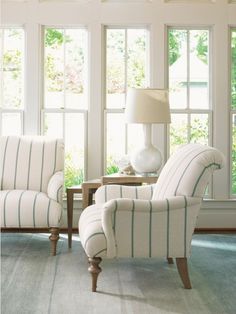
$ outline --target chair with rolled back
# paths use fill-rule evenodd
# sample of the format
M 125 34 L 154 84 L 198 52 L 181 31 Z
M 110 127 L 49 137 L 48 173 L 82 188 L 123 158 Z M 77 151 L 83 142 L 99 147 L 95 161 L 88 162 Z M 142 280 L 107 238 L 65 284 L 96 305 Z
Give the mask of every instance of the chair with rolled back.
M 212 147 L 196 144 L 188 144 L 179 148 L 169 159 L 162 170 L 156 184 L 147 186 L 127 186 L 111 185 L 101 186 L 95 193 L 95 204 L 88 207 L 82 212 L 79 222 L 79 231 L 81 242 L 89 261 L 89 271 L 92 276 L 92 291 L 96 291 L 98 274 L 102 271 L 99 264 L 103 258 L 153 258 L 164 257 L 172 264 L 175 257 L 179 274 L 185 288 L 190 290 L 191 284 L 188 272 L 187 260 L 190 255 L 191 241 L 205 190 L 213 172 L 223 167 L 224 157 L 221 152 Z

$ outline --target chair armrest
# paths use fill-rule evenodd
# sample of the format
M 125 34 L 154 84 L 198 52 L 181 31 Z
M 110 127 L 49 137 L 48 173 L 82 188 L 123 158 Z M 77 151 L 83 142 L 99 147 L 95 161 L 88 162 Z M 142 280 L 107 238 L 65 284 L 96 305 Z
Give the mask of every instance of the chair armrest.
M 50 179 L 48 185 L 47 191 L 48 197 L 56 201 L 61 204 L 62 204 L 62 200 L 63 184 L 64 180 L 63 173 L 62 171 L 57 171 Z
M 152 197 L 155 184 L 140 186 L 115 185 L 111 185 L 104 185 L 98 188 L 98 189 L 95 194 L 95 203 L 102 204 L 103 204 L 112 199 L 123 198 L 136 199 L 151 200 Z
M 176 196 L 161 200 L 153 200 L 115 199 L 109 201 L 103 205 L 102 214 L 102 227 L 107 240 L 107 257 L 111 258 L 119 255 L 117 252 L 117 246 L 119 250 L 119 241 L 124 244 L 124 238 L 129 239 L 131 231 L 134 227 L 134 216 L 135 218 L 135 225 L 138 226 L 139 234 L 144 233 L 144 238 L 148 232 L 144 231 L 150 229 L 150 222 L 153 229 L 171 229 L 171 234 L 176 235 L 176 239 L 182 233 L 184 228 L 186 228 L 187 240 L 189 253 L 192 234 L 195 226 L 197 215 L 200 209 L 201 199 L 197 198 L 181 196 Z M 169 227 L 166 228 L 167 220 L 171 221 Z M 119 237 L 123 239 L 120 241 Z

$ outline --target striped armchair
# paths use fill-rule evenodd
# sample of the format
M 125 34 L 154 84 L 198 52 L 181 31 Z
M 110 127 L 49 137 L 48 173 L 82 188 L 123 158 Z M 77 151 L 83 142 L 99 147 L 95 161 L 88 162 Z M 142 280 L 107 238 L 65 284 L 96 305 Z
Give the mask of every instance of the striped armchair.
M 18 137 L 16 136 L 0 137 L 0 202 L 1 226 L 3 231 L 15 231 L 15 229 L 24 231 L 28 230 L 33 231 L 37 228 L 49 228 L 51 233 L 50 237 L 52 250 L 52 255 L 56 255 L 56 247 L 59 236 L 59 227 L 62 214 L 63 169 L 64 165 L 64 149 L 62 141 L 41 136 L 28 137 L 24 136 Z
M 82 212 L 79 222 L 79 231 L 81 242 L 90 263 L 89 271 L 92 275 L 92 291 L 96 291 L 97 277 L 101 270 L 99 264 L 103 258 L 127 257 L 138 258 L 166 257 L 169 263 L 173 263 L 173 258 L 176 258 L 177 268 L 185 288 L 190 289 L 191 285 L 188 273 L 187 259 L 190 255 L 191 241 L 204 192 L 213 171 L 221 168 L 224 163 L 224 156 L 216 149 L 198 144 L 188 144 L 178 149 L 169 159 L 162 171 L 156 184 L 154 185 L 134 187 L 128 186 L 109 185 L 100 187 L 95 194 L 95 204 L 88 207 Z

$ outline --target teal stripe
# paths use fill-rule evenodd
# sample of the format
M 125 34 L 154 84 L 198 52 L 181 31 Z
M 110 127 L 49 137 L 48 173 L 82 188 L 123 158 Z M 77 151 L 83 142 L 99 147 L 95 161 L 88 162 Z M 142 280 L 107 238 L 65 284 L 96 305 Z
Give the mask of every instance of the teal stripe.
M 101 250 L 94 255 L 95 258 L 98 254 L 99 254 L 103 252 L 107 251 L 107 248 L 105 248 Z
M 186 253 L 187 241 L 187 200 L 186 196 L 184 196 L 185 206 L 185 215 L 184 220 L 185 218 L 184 223 L 184 257 L 186 257 Z
M 133 199 L 132 201 L 132 210 L 131 214 L 132 212 L 131 225 L 131 256 L 134 257 L 134 217 L 135 203 Z
M 154 188 L 153 190 L 153 185 L 151 185 L 151 199 L 153 196 L 153 192 Z
M 36 227 L 35 220 L 35 208 L 37 196 L 41 193 L 39 191 L 35 196 L 33 204 L 33 223 L 34 227 Z
M 170 208 L 168 199 L 166 199 L 167 203 L 167 257 L 169 257 L 169 223 L 170 215 L 169 211 L 170 213 Z
M 59 195 L 59 193 L 63 186 L 60 186 L 57 191 L 57 202 L 60 202 Z
M 55 173 L 56 169 L 57 154 L 57 148 L 58 142 L 56 139 L 55 148 L 55 153 L 53 154 L 55 154 L 54 158 L 54 162 L 53 173 Z
M 48 228 L 50 226 L 49 215 L 50 211 L 51 199 L 49 199 L 49 201 L 47 211 L 47 222 Z
M 4 225 L 6 228 L 6 201 L 8 194 L 13 190 L 9 190 L 6 194 L 4 200 L 4 206 L 3 204 L 4 208 L 3 206 L 4 214 Z
M 136 186 L 135 188 L 135 196 L 137 200 L 138 198 L 138 191 Z
M 27 184 L 27 191 L 29 188 L 29 181 L 30 173 L 31 159 L 32 146 L 32 142 L 31 140 L 30 147 L 29 156 L 28 165 L 28 169 Z
M 20 196 L 18 206 L 18 220 L 19 228 L 21 228 L 21 201 L 23 194 L 27 191 L 23 191 Z
M 44 151 L 45 143 L 43 143 L 42 153 L 42 157 L 41 172 L 40 187 L 40 191 L 42 191 L 42 186 L 43 174 L 44 160 Z
M 221 166 L 221 165 L 216 163 L 212 163 L 210 164 L 204 168 L 202 172 L 198 178 L 196 182 L 191 196 L 194 196 L 195 192 L 196 192 L 197 186 L 201 178 L 206 170 L 207 169 L 211 167 L 212 166 L 217 166 L 219 170 Z
M 114 216 L 113 221 L 113 229 L 115 233 L 116 225 L 116 216 L 118 205 L 117 200 L 115 200 L 115 208 L 113 218 Z
M 8 136 L 6 140 L 6 144 L 5 146 L 3 160 L 2 171 L 1 186 L 1 190 L 3 190 L 3 184 L 4 174 L 5 166 L 6 152 L 8 144 L 9 137 Z
M 93 237 L 99 235 L 104 235 L 105 238 L 105 234 L 102 232 L 97 232 L 89 236 L 86 240 L 84 244 L 84 248 L 86 248 L 86 246 L 89 240 Z
M 122 199 L 123 195 L 122 184 L 120 187 L 120 196 Z
M 149 257 L 153 256 L 152 255 L 152 203 L 150 200 L 149 204 L 150 208 L 149 224 Z
M 21 140 L 19 139 L 17 147 L 16 158 L 15 170 L 14 183 L 14 189 L 16 189 L 16 181 L 17 173 L 18 165 L 18 161 L 19 149 Z

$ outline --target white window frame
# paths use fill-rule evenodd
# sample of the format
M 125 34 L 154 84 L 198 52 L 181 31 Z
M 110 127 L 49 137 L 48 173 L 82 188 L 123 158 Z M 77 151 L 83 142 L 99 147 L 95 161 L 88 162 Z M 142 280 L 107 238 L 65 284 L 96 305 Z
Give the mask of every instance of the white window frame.
M 151 86 L 150 85 L 150 52 L 150 25 L 146 24 L 132 25 L 119 25 L 104 25 L 104 48 L 103 46 L 104 63 L 103 74 L 104 72 L 103 99 L 103 119 L 104 123 L 103 127 L 104 127 L 103 131 L 104 137 L 104 147 L 103 151 L 104 155 L 104 160 L 103 162 L 104 166 L 103 171 L 106 175 L 107 163 L 107 116 L 109 113 L 118 114 L 124 114 L 126 108 L 107 108 L 106 99 L 106 64 L 107 66 L 106 52 L 107 44 L 106 46 L 107 30 L 110 29 L 124 29 L 125 31 L 125 88 L 125 100 L 127 93 L 127 30 L 132 29 L 145 29 L 147 32 L 147 71 L 146 75 L 147 79 L 147 87 Z M 128 152 L 128 127 L 126 123 L 125 128 L 125 154 L 129 153 Z
M 42 76 L 41 83 L 42 81 L 41 91 L 42 99 L 41 103 L 40 118 L 40 134 L 44 135 L 45 119 L 45 113 L 59 113 L 63 115 L 63 139 L 65 139 L 65 115 L 68 113 L 76 113 L 83 114 L 84 118 L 84 161 L 83 165 L 84 181 L 86 181 L 88 176 L 88 115 L 89 105 L 88 86 L 85 87 L 87 91 L 86 93 L 87 103 L 88 105 L 86 109 L 56 108 L 44 108 L 45 101 L 44 96 L 45 98 L 44 81 L 44 51 L 45 45 L 44 38 L 45 28 L 66 29 L 84 29 L 88 31 L 87 27 L 79 25 L 75 26 L 67 25 L 43 25 L 41 29 L 42 55 L 41 59 L 42 61 L 42 65 L 41 69 L 42 73 L 41 78 Z M 88 59 L 87 69 L 87 86 L 89 81 L 89 61 Z M 87 43 L 87 50 L 88 54 L 87 58 L 90 59 L 89 43 Z M 89 39 L 89 33 L 88 35 L 88 41 Z

